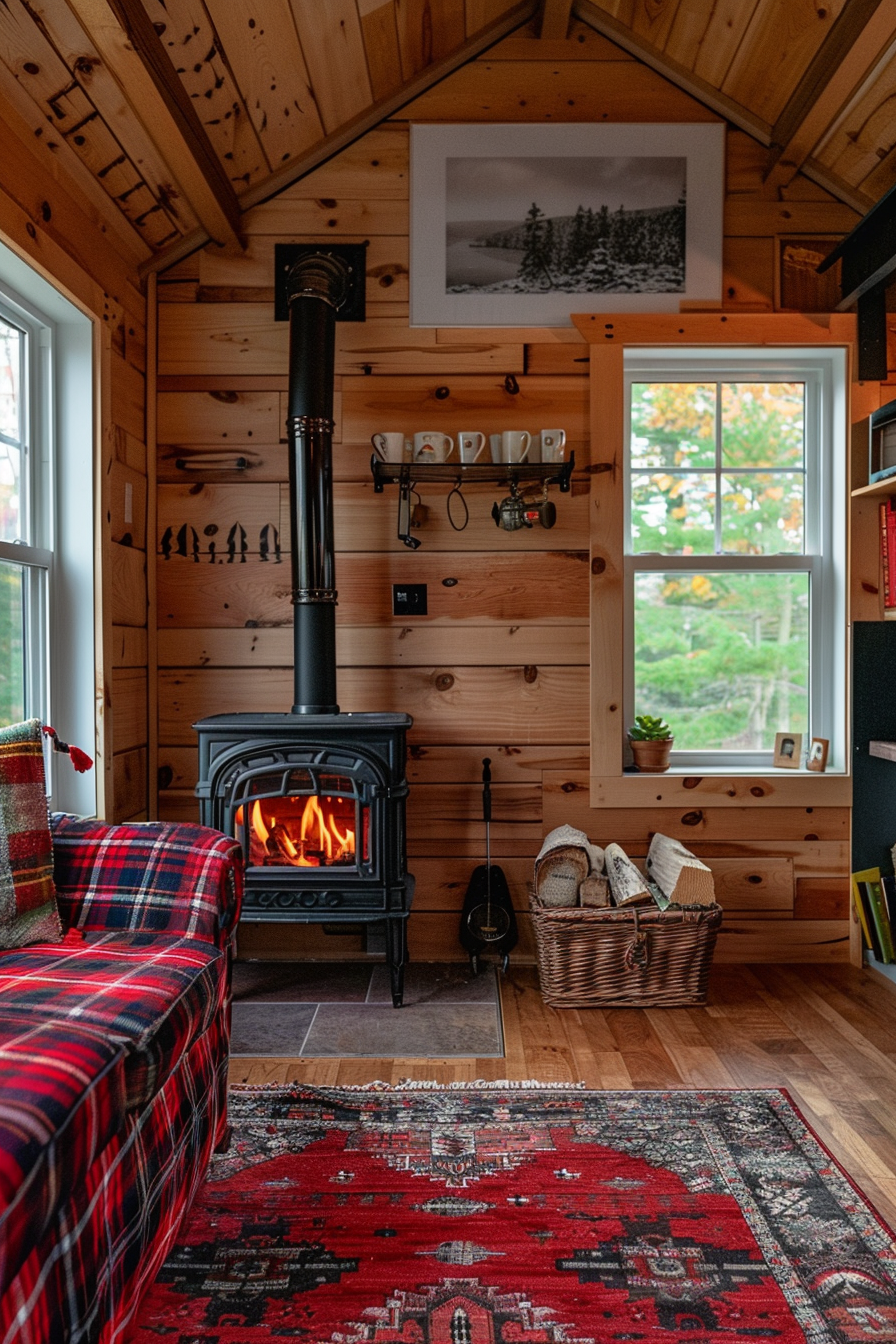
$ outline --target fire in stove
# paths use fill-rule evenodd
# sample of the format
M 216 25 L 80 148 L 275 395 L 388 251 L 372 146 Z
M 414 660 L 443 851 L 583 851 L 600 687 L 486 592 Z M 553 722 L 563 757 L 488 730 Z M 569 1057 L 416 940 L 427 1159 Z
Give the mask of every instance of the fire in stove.
M 254 800 L 248 810 L 248 846 L 244 845 L 249 866 L 335 867 L 356 866 L 357 858 L 355 803 L 353 799 L 327 796 L 281 796 Z M 362 859 L 366 861 L 368 845 L 368 811 L 362 808 Z M 246 810 L 241 804 L 236 813 L 236 824 L 242 833 L 246 826 Z

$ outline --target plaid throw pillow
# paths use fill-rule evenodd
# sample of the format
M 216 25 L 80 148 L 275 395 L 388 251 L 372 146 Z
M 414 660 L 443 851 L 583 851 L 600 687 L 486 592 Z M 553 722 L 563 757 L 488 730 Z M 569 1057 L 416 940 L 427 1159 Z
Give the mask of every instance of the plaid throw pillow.
M 0 948 L 12 948 L 39 941 L 58 941 L 63 937 L 55 896 L 52 846 L 45 783 L 41 727 L 39 720 L 32 720 L 0 729 Z

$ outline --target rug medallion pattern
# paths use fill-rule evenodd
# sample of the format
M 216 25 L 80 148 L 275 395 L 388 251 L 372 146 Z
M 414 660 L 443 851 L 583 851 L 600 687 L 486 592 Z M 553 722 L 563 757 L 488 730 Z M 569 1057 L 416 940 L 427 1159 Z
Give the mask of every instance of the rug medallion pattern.
M 294 1339 L 310 1344 L 606 1344 L 610 1341 L 843 1342 L 896 1340 L 896 1248 L 891 1234 L 778 1091 L 599 1093 L 574 1089 L 470 1085 L 462 1088 L 327 1089 L 237 1089 L 232 1094 L 233 1144 L 215 1163 L 193 1214 L 144 1306 L 135 1338 L 141 1344 L 239 1344 Z

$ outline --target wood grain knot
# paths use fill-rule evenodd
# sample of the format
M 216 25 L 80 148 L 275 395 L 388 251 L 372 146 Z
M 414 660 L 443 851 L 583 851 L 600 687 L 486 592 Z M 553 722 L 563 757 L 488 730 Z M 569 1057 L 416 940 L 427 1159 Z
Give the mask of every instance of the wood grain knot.
M 537 680 L 538 674 L 538 670 L 537 666 L 531 665 L 527 665 L 523 668 L 524 679 L 527 684 L 532 684 Z
M 681 825 L 696 826 L 701 824 L 704 820 L 704 815 L 702 810 L 695 810 L 684 814 L 681 818 Z
M 517 395 L 521 389 L 515 376 L 511 372 L 511 374 L 506 375 L 504 382 L 505 391 L 510 395 Z
M 437 400 L 444 400 L 450 397 L 450 388 L 447 386 L 440 386 L 435 389 L 434 395 Z
M 683 789 L 693 789 L 699 787 L 702 782 L 702 777 L 687 777 L 682 780 Z
M 591 573 L 595 575 L 604 573 L 606 569 L 606 561 L 600 557 L 594 557 L 591 562 Z
M 765 796 L 765 791 L 762 787 L 757 785 L 751 787 L 750 792 L 753 796 L 757 797 L 761 797 Z
M 453 675 L 448 673 L 436 675 L 435 682 L 436 689 L 443 692 L 449 690 L 455 684 L 455 679 Z
M 763 879 L 761 875 L 757 874 L 749 874 L 746 879 L 749 883 L 756 885 L 761 884 Z
M 572 793 L 577 791 L 581 791 L 581 787 L 574 782 L 570 781 L 567 781 L 560 785 L 560 791 L 566 794 Z
M 804 841 L 819 841 L 819 836 L 815 833 L 807 833 L 804 837 Z

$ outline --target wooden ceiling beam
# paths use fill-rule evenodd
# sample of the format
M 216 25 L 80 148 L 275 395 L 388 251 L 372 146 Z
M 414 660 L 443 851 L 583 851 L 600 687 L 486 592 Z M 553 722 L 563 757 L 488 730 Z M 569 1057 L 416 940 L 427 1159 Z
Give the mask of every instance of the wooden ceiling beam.
M 539 10 L 540 0 L 523 0 L 509 12 L 485 28 L 442 61 L 426 68 L 393 94 L 379 101 L 315 145 L 314 149 L 289 163 L 239 196 L 238 201 L 241 210 L 246 211 L 269 200 L 310 173 L 453 73 L 463 65 L 479 56 L 511 33 L 531 22 Z M 163 271 L 207 244 L 211 239 L 205 230 L 198 230 L 158 254 L 141 267 L 141 276 L 153 271 Z
M 770 161 L 764 178 L 766 194 L 773 195 L 790 182 L 829 133 L 869 74 L 896 45 L 896 13 L 890 0 L 850 0 L 837 17 L 825 39 L 772 128 Z
M 140 0 L 67 0 L 70 9 L 82 23 L 98 52 L 145 126 L 199 220 L 208 240 L 225 247 L 243 248 L 239 233 L 241 213 L 236 193 L 210 142 L 206 132 Z
M 565 40 L 568 35 L 572 9 L 572 0 L 543 0 L 539 37 L 543 40 Z

